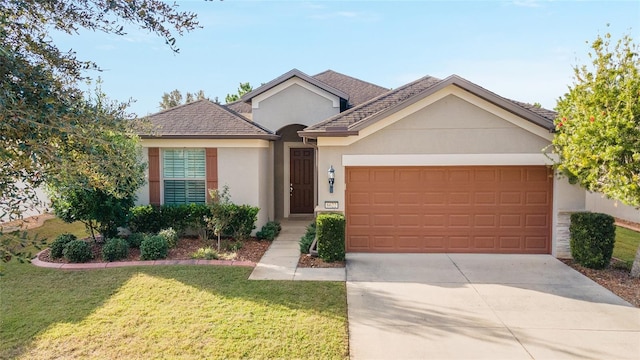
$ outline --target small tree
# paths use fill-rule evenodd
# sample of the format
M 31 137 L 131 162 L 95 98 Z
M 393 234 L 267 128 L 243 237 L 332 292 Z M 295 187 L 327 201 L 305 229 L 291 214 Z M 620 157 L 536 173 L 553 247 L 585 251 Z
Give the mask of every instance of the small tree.
M 603 37 L 599 36 L 591 45 L 593 52 L 588 55 L 592 61 L 592 67 L 583 66 L 574 68 L 575 81 L 569 92 L 559 99 L 557 106 L 556 133 L 553 142 L 554 152 L 559 155 L 558 169 L 569 177 L 570 181 L 576 182 L 590 191 L 600 192 L 611 198 L 636 207 L 640 206 L 640 61 L 639 48 L 627 34 L 612 47 L 610 33 Z M 632 273 L 640 277 L 640 247 L 637 251 Z
M 224 211 L 225 206 L 231 204 L 228 184 L 224 185 L 222 190 L 216 189 L 210 189 L 209 192 L 211 199 L 211 217 L 204 218 L 207 225 L 205 232 L 209 229 L 217 236 L 217 251 L 220 252 L 221 248 L 221 236 L 223 231 L 228 227 L 232 220 L 231 213 L 227 211 Z
M 203 90 L 199 90 L 198 92 L 194 93 L 187 92 L 184 97 L 185 101 L 183 103 L 183 96 L 181 92 L 177 89 L 176 89 L 168 93 L 165 92 L 162 96 L 161 102 L 159 104 L 160 109 L 163 110 L 169 109 L 180 105 L 192 102 L 198 100 L 207 99 L 207 98 Z
M 80 221 L 85 225 L 92 238 L 96 241 L 96 232 L 98 232 L 106 238 L 116 237 L 117 233 L 117 227 L 126 225 L 128 212 L 134 205 L 134 196 L 129 196 L 122 198 L 118 198 L 99 189 L 87 189 L 71 186 L 67 188 L 58 188 L 52 198 L 52 203 L 56 216 L 66 222 L 70 222 Z
M 227 94 L 225 100 L 226 103 L 228 104 L 232 102 L 237 101 L 245 94 L 253 90 L 253 89 L 249 82 L 245 82 L 247 83 L 240 83 L 236 94 Z

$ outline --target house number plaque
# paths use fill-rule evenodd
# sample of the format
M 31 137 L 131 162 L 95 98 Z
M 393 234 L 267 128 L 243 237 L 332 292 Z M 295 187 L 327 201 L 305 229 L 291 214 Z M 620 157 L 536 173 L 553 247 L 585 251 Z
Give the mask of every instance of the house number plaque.
M 337 201 L 325 201 L 324 204 L 324 208 L 327 209 L 338 209 L 339 207 L 339 202 Z

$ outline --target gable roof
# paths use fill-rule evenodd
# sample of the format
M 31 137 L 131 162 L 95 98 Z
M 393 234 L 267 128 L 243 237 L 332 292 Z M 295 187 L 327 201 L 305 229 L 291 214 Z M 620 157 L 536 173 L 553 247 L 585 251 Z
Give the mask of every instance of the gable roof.
M 204 99 L 197 101 L 171 108 L 151 115 L 145 118 L 150 127 L 143 126 L 139 134 L 143 138 L 194 138 L 211 139 L 215 138 L 240 139 L 264 139 L 273 140 L 279 137 L 268 130 L 225 107 Z
M 259 94 L 289 79 L 294 76 L 297 76 L 304 80 L 313 79 L 318 81 L 312 83 L 315 85 L 325 84 L 320 88 L 337 90 L 342 92 L 343 99 L 347 100 L 350 107 L 356 106 L 384 93 L 388 92 L 390 89 L 386 88 L 331 70 L 330 69 L 310 77 L 296 69 L 294 69 L 251 92 L 261 90 L 252 94 L 248 93 L 239 100 L 225 105 L 224 106 L 238 113 L 245 114 L 249 114 L 253 111 L 250 103 L 250 99 Z
M 296 69 L 293 69 L 278 77 L 242 96 L 241 100 L 248 102 L 253 98 L 294 77 L 297 77 L 323 90 L 340 98 L 348 100 L 350 96 L 346 93 L 323 82 L 316 79 Z
M 330 70 L 327 70 L 313 76 L 313 78 L 318 80 L 335 88 L 343 91 L 349 95 L 349 104 L 352 106 L 356 106 L 384 93 L 388 92 L 390 89 L 379 86 L 359 79 Z
M 305 137 L 332 136 L 344 136 L 357 135 L 358 131 L 450 85 L 456 86 L 521 117 L 550 131 L 554 129 L 553 121 L 555 117 L 555 112 L 504 98 L 467 80 L 456 75 L 452 75 L 443 80 L 427 76 L 388 92 L 312 126 L 306 128 L 297 134 Z

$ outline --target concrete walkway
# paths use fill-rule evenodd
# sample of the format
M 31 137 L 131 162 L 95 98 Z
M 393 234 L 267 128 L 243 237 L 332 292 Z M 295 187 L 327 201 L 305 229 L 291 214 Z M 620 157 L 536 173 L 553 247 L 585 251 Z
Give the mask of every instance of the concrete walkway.
M 297 266 L 300 254 L 299 247 L 299 240 L 305 234 L 306 228 L 312 221 L 313 217 L 301 217 L 281 220 L 280 222 L 282 229 L 279 235 L 273 242 L 258 264 L 255 267 L 249 278 L 251 280 L 297 280 L 320 281 L 346 281 L 346 276 L 345 268 L 299 268 Z
M 368 254 L 348 253 L 347 258 L 347 292 L 350 359 L 640 359 L 640 311 L 601 286 L 549 255 L 419 254 Z

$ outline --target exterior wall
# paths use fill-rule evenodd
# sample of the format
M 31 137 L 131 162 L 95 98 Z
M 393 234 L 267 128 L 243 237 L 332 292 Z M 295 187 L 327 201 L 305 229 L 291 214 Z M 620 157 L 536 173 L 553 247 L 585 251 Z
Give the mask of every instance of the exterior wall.
M 570 184 L 565 177 L 555 176 L 554 181 L 553 212 L 552 245 L 552 255 L 558 258 L 571 258 L 569 242 L 569 233 L 570 217 L 571 213 L 585 210 L 585 190 L 576 185 Z
M 640 223 L 640 210 L 631 206 L 626 205 L 614 200 L 606 198 L 603 194 L 587 192 L 586 197 L 586 209 L 593 212 L 605 213 L 618 218 L 631 222 Z
M 145 184 L 137 191 L 136 196 L 136 205 L 142 205 L 149 204 L 150 200 L 149 193 L 150 189 L 149 188 L 149 171 L 148 166 L 145 172 Z M 148 147 L 143 147 L 140 157 L 140 161 L 144 163 L 148 163 Z
M 277 131 L 290 124 L 302 124 L 308 126 L 319 122 L 334 115 L 339 113 L 339 98 L 315 87 L 310 88 L 308 84 L 298 79 L 292 79 L 258 96 L 252 100 L 252 120 L 273 131 Z
M 261 190 L 267 189 L 270 182 L 268 178 L 269 174 L 267 161 L 269 156 L 269 148 L 220 148 L 218 151 L 218 173 L 219 189 L 226 185 L 229 186 L 231 201 L 237 204 L 247 204 L 259 207 L 258 220 L 256 224 L 258 230 L 269 218 L 273 218 L 273 211 L 269 207 L 269 201 L 268 194 L 261 193 Z
M 148 160 L 148 147 L 170 148 L 217 148 L 218 174 L 218 184 L 219 188 L 225 185 L 229 186 L 232 202 L 239 204 L 247 204 L 260 207 L 256 226 L 258 230 L 270 219 L 274 219 L 273 200 L 273 174 L 272 170 L 273 158 L 273 147 L 270 141 L 265 140 L 199 139 L 192 140 L 184 139 L 143 139 L 143 160 Z M 149 204 L 149 187 L 146 185 L 137 191 L 137 204 Z M 148 170 L 145 175 L 148 177 Z
M 455 90 L 447 89 L 445 94 L 435 94 L 436 100 L 426 98 L 412 105 L 413 109 L 404 109 L 361 130 L 359 137 L 341 138 L 319 138 L 318 169 L 327 169 L 331 164 L 336 169 L 334 193 L 330 195 L 324 170 L 318 173 L 318 206 L 315 211 L 325 211 L 324 201 L 339 201 L 338 211 L 344 211 L 345 179 L 345 166 L 365 166 L 378 165 L 382 166 L 477 165 L 549 165 L 553 162 L 543 153 L 553 136 L 546 130 L 514 115 L 483 101 Z M 552 213 L 552 254 L 557 257 L 562 256 L 563 237 L 558 231 L 559 212 L 585 209 L 585 195 L 583 190 L 570 184 L 562 179 L 555 179 L 554 184 L 554 201 Z

